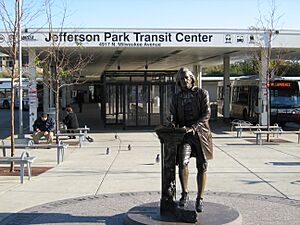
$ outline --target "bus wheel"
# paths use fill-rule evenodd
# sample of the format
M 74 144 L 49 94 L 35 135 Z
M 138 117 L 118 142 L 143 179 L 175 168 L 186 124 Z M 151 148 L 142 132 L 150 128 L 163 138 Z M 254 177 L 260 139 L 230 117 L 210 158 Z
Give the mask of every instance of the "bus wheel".
M 248 118 L 247 110 L 245 108 L 243 111 L 243 120 L 247 120 Z
M 8 109 L 9 109 L 9 105 L 10 106 L 8 101 L 4 101 L 3 104 L 3 108 Z

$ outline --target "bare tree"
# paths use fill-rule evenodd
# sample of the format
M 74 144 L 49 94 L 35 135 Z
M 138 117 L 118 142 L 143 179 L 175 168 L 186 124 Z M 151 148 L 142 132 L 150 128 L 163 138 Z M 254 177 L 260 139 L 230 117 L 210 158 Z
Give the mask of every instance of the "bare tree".
M 83 56 L 83 51 L 84 47 L 80 43 L 76 43 L 76 47 L 68 47 L 64 46 L 61 42 L 56 40 L 54 37 L 57 33 L 62 32 L 64 28 L 64 24 L 67 10 L 64 6 L 63 12 L 59 14 L 62 15 L 61 19 L 60 28 L 55 29 L 52 22 L 53 18 L 52 9 L 53 3 L 51 0 L 47 0 L 45 5 L 46 7 L 46 11 L 49 36 L 51 39 L 49 47 L 41 51 L 38 55 L 36 59 L 36 65 L 44 69 L 44 76 L 43 83 L 54 93 L 55 97 L 55 112 L 56 128 L 55 132 L 58 133 L 59 131 L 59 117 L 60 103 L 59 98 L 61 89 L 68 86 L 85 83 L 87 80 L 82 74 L 89 63 L 91 63 L 92 57 L 93 56 L 89 55 Z M 56 138 L 56 142 L 58 143 L 58 138 Z
M 283 65 L 285 61 L 283 55 L 286 54 L 284 51 L 278 52 L 280 51 L 275 52 L 272 46 L 272 43 L 278 33 L 277 27 L 280 20 L 282 16 L 278 15 L 277 10 L 276 0 L 270 0 L 269 3 L 270 10 L 265 14 L 263 14 L 259 6 L 259 11 L 260 17 L 259 17 L 257 26 L 254 26 L 249 29 L 253 30 L 258 50 L 252 52 L 252 56 L 257 66 L 257 71 L 260 71 L 259 82 L 259 91 L 258 106 L 260 110 L 259 115 L 259 123 L 263 124 L 263 114 L 265 111 L 267 118 L 267 127 L 269 127 L 271 122 L 271 117 L 270 96 L 269 85 L 271 80 L 275 77 L 281 75 L 279 73 L 281 65 Z M 269 134 L 267 137 L 267 141 L 271 140 L 270 139 Z
M 17 0 L 13 1 L 5 0 L 0 0 L 0 14 L 2 25 L 4 29 L 2 40 L 0 46 L 2 54 L 3 53 L 8 57 L 9 63 L 3 66 L 5 69 L 4 73 L 9 75 L 8 76 L 11 80 L 11 93 L 10 100 L 11 98 L 10 109 L 10 132 L 11 152 L 11 156 L 14 156 L 15 152 L 15 128 L 14 124 L 15 118 L 15 111 L 14 113 L 16 91 L 18 87 L 17 84 L 21 82 L 20 75 L 23 74 L 22 69 L 22 65 L 21 61 L 22 57 L 21 45 L 22 39 L 22 27 L 27 27 L 37 19 L 40 15 L 42 13 L 40 9 L 44 4 L 43 0 L 38 2 L 31 0 Z M 11 166 L 10 171 L 14 171 L 14 166 L 12 162 Z M 22 86 L 19 87 L 20 95 L 22 95 Z M 19 107 L 23 103 L 19 100 Z
M 10 114 L 10 127 L 11 131 L 10 135 L 11 147 L 11 156 L 14 156 L 15 152 L 14 150 L 15 144 L 14 136 L 15 134 L 14 119 L 15 121 L 14 109 L 15 103 L 16 81 L 18 78 L 18 73 L 16 72 L 17 64 L 17 39 L 18 25 L 22 19 L 18 16 L 20 15 L 17 9 L 19 7 L 17 6 L 18 2 L 16 0 L 15 5 L 15 11 L 13 16 L 11 16 L 7 6 L 3 0 L 1 0 L 0 5 L 1 9 L 0 14 L 3 24 L 7 34 L 5 38 L 5 42 L 6 46 L 1 46 L 3 50 L 11 60 L 11 67 L 7 67 L 6 71 L 9 75 L 11 79 L 11 91 Z M 12 173 L 14 170 L 14 165 L 12 162 L 10 170 Z
M 10 114 L 10 128 L 11 156 L 14 156 L 15 152 L 15 141 L 14 137 L 15 133 L 15 128 L 14 124 L 15 116 L 14 112 L 16 88 L 17 82 L 21 82 L 19 77 L 22 71 L 20 46 L 21 40 L 21 22 L 26 24 L 39 14 L 37 13 L 33 13 L 31 9 L 31 4 L 23 5 L 21 0 L 15 0 L 14 4 L 8 1 L 0 0 L 0 15 L 3 27 L 5 31 L 3 35 L 4 40 L 1 45 L 1 50 L 8 58 L 10 62 L 9 65 L 5 65 L 6 71 L 11 79 L 11 91 Z M 14 166 L 12 162 L 10 171 L 14 171 Z M 23 104 L 19 101 L 19 105 Z M 22 87 L 19 88 L 22 90 Z M 19 92 L 22 94 L 22 91 Z

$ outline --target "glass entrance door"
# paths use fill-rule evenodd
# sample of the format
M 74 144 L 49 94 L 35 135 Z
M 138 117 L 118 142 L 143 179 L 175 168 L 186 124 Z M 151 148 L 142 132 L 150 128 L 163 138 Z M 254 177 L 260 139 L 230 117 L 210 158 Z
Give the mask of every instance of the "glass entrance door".
M 162 124 L 166 124 L 171 98 L 175 91 L 175 83 L 174 79 L 175 71 L 108 71 L 103 75 L 102 84 L 103 82 L 104 92 L 101 107 L 102 107 L 103 117 L 105 125 L 122 125 L 125 130 L 128 127 L 138 127 L 142 128 L 149 127 L 153 127 Z
M 149 84 L 128 84 L 125 88 L 125 105 L 127 106 L 126 111 L 126 126 L 149 126 L 150 114 L 150 103 L 149 92 L 150 94 Z
M 160 112 L 161 100 L 160 89 L 160 85 L 156 84 L 152 84 L 150 87 L 150 124 L 151 126 L 155 126 L 160 124 Z
M 124 119 L 123 114 L 124 106 L 123 108 L 124 103 L 123 99 L 124 93 L 124 86 L 121 84 L 111 84 L 107 86 L 106 93 L 106 120 L 106 124 L 114 124 L 119 125 L 124 123 Z

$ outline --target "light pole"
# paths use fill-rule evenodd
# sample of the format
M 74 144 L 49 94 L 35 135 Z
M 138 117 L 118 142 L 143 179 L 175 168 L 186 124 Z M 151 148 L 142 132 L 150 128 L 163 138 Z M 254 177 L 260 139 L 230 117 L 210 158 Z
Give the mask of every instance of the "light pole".
M 18 38 L 18 67 L 19 87 L 19 131 L 18 138 L 20 139 L 24 138 L 23 127 L 23 96 L 22 77 L 22 50 L 21 35 L 22 35 L 21 30 L 21 26 L 22 6 L 22 0 L 16 0 L 17 8 L 17 14 Z

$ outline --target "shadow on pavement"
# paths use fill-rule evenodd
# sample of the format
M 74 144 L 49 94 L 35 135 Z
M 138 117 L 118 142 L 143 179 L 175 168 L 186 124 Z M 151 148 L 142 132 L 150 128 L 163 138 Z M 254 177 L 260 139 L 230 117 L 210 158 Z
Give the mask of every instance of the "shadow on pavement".
M 111 216 L 75 216 L 70 214 L 60 213 L 14 213 L 9 216 L 0 223 L 1 225 L 8 224 L 19 224 L 17 225 L 26 224 L 50 224 L 65 223 L 69 224 L 71 223 L 78 224 L 76 223 L 89 224 L 100 224 L 106 223 L 104 224 L 111 225 L 121 224 L 123 223 L 124 215 L 126 214 L 119 214 Z M 0 217 L 4 215 L 3 214 L 1 215 L 0 213 Z M 4 216 L 7 215 L 6 213 Z

